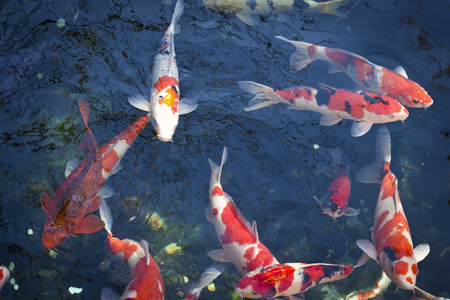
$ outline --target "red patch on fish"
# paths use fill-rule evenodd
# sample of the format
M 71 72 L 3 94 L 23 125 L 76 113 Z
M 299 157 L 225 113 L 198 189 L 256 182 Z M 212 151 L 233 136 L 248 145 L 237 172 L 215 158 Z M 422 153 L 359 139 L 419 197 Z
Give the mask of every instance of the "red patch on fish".
M 109 152 L 105 153 L 102 158 L 103 166 L 104 171 L 109 173 L 112 169 L 116 166 L 120 159 L 117 153 L 114 149 L 110 149 Z
M 215 186 L 212 192 L 212 196 L 223 196 L 224 194 L 222 188 L 219 186 Z
M 414 275 L 415 274 L 416 275 L 418 273 L 417 268 L 417 264 L 413 264 L 411 267 L 411 269 Z
M 240 213 L 236 207 L 233 202 L 229 202 L 223 210 L 221 214 L 222 223 L 226 226 L 226 230 L 224 234 L 219 238 L 223 244 L 227 244 L 235 242 L 241 245 L 252 245 L 256 243 L 256 238 L 249 231 L 246 225 L 241 218 Z
M 214 208 L 213 210 L 213 214 L 215 217 L 218 213 L 218 212 L 217 208 Z
M 135 291 L 137 297 L 128 299 L 163 299 L 164 291 L 165 289 L 162 277 L 158 266 L 152 257 L 150 255 L 150 261 L 148 266 L 146 262 L 146 257 L 142 257 L 137 263 L 133 271 L 131 280 L 126 289 L 128 291 Z
M 296 100 L 296 99 L 300 99 L 303 98 L 307 101 L 311 101 L 316 98 L 315 97 L 312 91 L 308 89 L 296 89 L 292 90 L 291 89 L 287 90 L 279 90 L 275 91 L 275 93 L 291 104 L 295 104 Z
M 174 77 L 169 76 L 165 75 L 160 77 L 154 85 L 154 87 L 158 92 L 158 94 L 164 91 L 167 93 L 159 99 L 159 103 L 162 104 L 164 103 L 172 109 L 173 113 L 177 113 L 177 107 L 179 99 L 178 88 L 179 90 L 179 85 L 178 80 Z
M 344 68 L 348 68 L 349 64 L 353 63 L 353 57 L 346 53 L 338 50 L 336 49 L 329 48 L 325 48 L 325 53 L 335 66 L 336 65 L 339 69 L 340 67 Z
M 351 185 L 347 170 L 342 170 L 339 174 L 337 179 L 334 180 L 329 187 L 327 191 L 332 191 L 332 193 L 331 200 L 339 206 L 337 207 L 346 207 L 347 205 L 351 190 Z
M 403 261 L 398 261 L 394 263 L 394 270 L 397 275 L 406 275 L 408 271 L 409 267 L 408 263 Z
M 322 278 L 324 277 L 324 270 L 322 266 L 309 266 L 311 267 L 307 267 L 304 271 L 305 275 L 304 275 L 306 280 L 302 283 L 301 293 L 305 291 L 312 286 Z
M 411 277 L 407 277 L 406 280 L 408 283 L 413 284 L 413 281 Z
M 119 239 L 115 238 L 111 236 L 108 240 L 108 247 L 110 252 L 115 255 L 119 255 L 122 254 L 124 259 L 127 264 L 130 258 L 139 248 L 137 244 L 129 242 L 125 242 Z
M 314 55 L 317 51 L 317 47 L 316 45 L 312 45 L 307 48 L 308 54 L 311 58 L 314 58 Z
M 258 276 L 258 279 L 264 283 L 269 284 L 275 285 L 280 283 L 277 289 L 277 294 L 282 293 L 292 286 L 293 281 L 295 276 L 295 268 L 287 265 L 279 265 L 275 267 L 270 267 Z

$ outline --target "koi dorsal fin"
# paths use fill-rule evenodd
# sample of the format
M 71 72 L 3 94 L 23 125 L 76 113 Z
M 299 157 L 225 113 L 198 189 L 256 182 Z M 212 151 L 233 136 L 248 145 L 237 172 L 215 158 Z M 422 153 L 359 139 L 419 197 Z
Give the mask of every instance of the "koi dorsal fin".
M 95 215 L 91 214 L 82 219 L 75 231 L 74 234 L 88 233 L 92 233 L 100 230 L 104 228 L 104 224 L 102 220 L 98 217 Z
M 263 283 L 267 284 L 271 284 L 275 285 L 275 284 L 289 276 L 291 274 L 295 272 L 295 268 L 292 267 L 287 265 L 276 265 L 276 266 L 265 268 L 258 276 L 258 280 Z
M 149 265 L 150 265 L 150 256 L 148 248 L 148 244 L 146 240 L 141 240 L 140 243 L 142 247 L 144 250 L 145 255 L 146 259 L 146 264 Z

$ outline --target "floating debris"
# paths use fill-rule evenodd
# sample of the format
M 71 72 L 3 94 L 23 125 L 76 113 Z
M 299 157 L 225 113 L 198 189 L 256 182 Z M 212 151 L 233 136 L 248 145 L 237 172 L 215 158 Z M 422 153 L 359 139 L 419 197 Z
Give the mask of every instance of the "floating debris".
M 136 217 L 137 216 L 133 216 L 129 218 L 129 221 L 133 221 Z
M 315 150 L 319 149 L 319 145 L 318 144 L 314 144 L 313 147 Z
M 37 78 L 40 80 L 43 79 L 43 72 L 42 74 L 41 72 L 37 74 Z
M 56 258 L 58 254 L 56 254 L 58 253 L 52 250 L 49 251 L 49 256 L 54 259 Z
M 10 282 L 12 286 L 13 285 L 15 284 L 15 279 L 14 278 L 10 278 Z
M 81 293 L 83 289 L 82 288 L 72 287 L 71 287 L 70 286 L 69 291 L 73 296 L 73 294 L 77 294 Z
M 164 221 L 160 215 L 156 212 L 154 212 L 150 217 L 148 223 L 151 224 L 152 229 L 155 230 L 156 230 L 162 227 L 164 222 Z
M 14 284 L 13 288 L 14 286 L 14 290 L 18 290 L 19 288 L 18 284 Z
M 61 18 L 57 20 L 56 23 L 57 27 L 61 28 L 65 27 L 66 23 L 64 19 L 62 18 Z
M 8 267 L 8 270 L 12 272 L 14 270 L 15 264 L 12 262 L 11 261 Z
M 177 244 L 176 243 L 172 243 L 168 245 L 164 248 L 164 250 L 165 252 L 170 255 L 175 253 L 177 252 L 181 252 L 182 248 L 183 247 L 177 246 Z
M 29 235 L 33 235 L 33 231 L 30 227 L 30 230 L 29 228 L 27 232 Z
M 184 283 L 188 283 L 189 282 L 189 278 L 187 276 L 183 276 L 183 279 Z
M 212 282 L 207 285 L 207 289 L 212 292 L 214 292 L 216 290 L 215 287 L 214 283 Z

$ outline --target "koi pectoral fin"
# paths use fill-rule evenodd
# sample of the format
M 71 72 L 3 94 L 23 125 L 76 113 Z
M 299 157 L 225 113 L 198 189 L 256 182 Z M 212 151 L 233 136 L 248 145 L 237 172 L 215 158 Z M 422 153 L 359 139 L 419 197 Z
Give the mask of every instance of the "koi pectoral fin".
M 320 125 L 323 126 L 331 126 L 335 124 L 336 124 L 342 120 L 343 119 L 334 115 L 327 115 L 323 114 L 320 120 Z
M 365 121 L 354 121 L 354 122 L 351 129 L 351 135 L 354 137 L 359 137 L 365 134 L 369 131 L 373 124 L 373 123 Z
M 41 195 L 41 205 L 46 215 L 47 215 L 53 211 L 57 203 L 57 200 L 55 196 L 51 194 L 44 192 Z
M 344 215 L 349 216 L 354 216 L 358 215 L 358 212 L 354 209 L 350 207 L 347 207 L 345 210 Z
M 100 207 L 101 203 L 101 197 L 100 197 L 97 195 L 96 195 L 92 204 L 87 208 L 86 213 L 91 213 L 95 211 Z
M 430 248 L 428 244 L 420 244 L 416 246 L 413 251 L 416 259 L 416 262 L 420 262 L 421 261 L 429 254 L 430 250 Z
M 226 255 L 223 249 L 219 249 L 217 250 L 213 250 L 208 252 L 207 255 L 212 259 L 221 262 L 230 262 L 229 258 Z
M 356 241 L 356 243 L 361 250 L 363 250 L 368 256 L 376 261 L 378 261 L 377 258 L 377 254 L 376 250 L 374 246 L 370 241 L 360 239 Z
M 74 234 L 91 233 L 98 231 L 105 227 L 103 222 L 100 218 L 95 215 L 90 215 L 86 216 L 79 224 L 74 233 Z
M 193 99 L 189 98 L 182 98 L 178 105 L 178 109 L 179 115 L 182 115 L 187 114 L 193 111 L 198 107 L 198 103 Z

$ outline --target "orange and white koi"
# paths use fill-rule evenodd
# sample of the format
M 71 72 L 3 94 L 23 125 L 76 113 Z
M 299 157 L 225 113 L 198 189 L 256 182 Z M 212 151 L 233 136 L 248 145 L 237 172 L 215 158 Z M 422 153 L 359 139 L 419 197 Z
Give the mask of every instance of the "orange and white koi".
M 407 110 L 403 106 L 393 99 L 388 97 L 382 97 L 368 92 L 360 91 L 354 91 L 342 89 L 335 89 L 323 86 L 324 91 L 318 92 L 315 88 L 304 86 L 293 87 L 282 90 L 275 90 L 264 85 L 249 81 L 240 81 L 238 83 L 242 90 L 255 95 L 250 101 L 251 105 L 243 110 L 249 111 L 279 103 L 287 104 L 289 109 L 304 110 L 314 111 L 322 114 L 320 121 L 320 125 L 325 126 L 330 126 L 335 124 L 344 119 L 354 120 L 351 131 L 352 136 L 358 137 L 363 135 L 369 131 L 373 124 L 381 124 L 385 123 L 405 120 L 409 114 Z
M 140 94 L 128 98 L 129 103 L 139 109 L 150 112 L 152 125 L 157 134 L 157 138 L 164 142 L 171 141 L 179 120 L 179 115 L 190 113 L 197 108 L 197 103 L 190 99 L 183 99 L 180 103 L 180 94 L 178 72 L 175 56 L 174 35 L 178 32 L 177 23 L 183 11 L 183 4 L 182 0 L 178 0 L 176 4 L 171 23 L 167 29 L 162 39 L 159 50 L 154 60 L 155 62 L 152 72 L 151 95 L 150 100 Z
M 206 269 L 202 274 L 197 284 L 191 288 L 184 298 L 182 299 L 185 300 L 196 300 L 198 299 L 203 288 L 210 284 L 213 281 L 224 271 L 225 267 L 225 265 L 221 264 L 219 265 L 214 265 Z
M 206 219 L 214 224 L 217 235 L 222 246 L 222 249 L 208 252 L 208 256 L 215 260 L 223 262 L 230 262 L 234 264 L 241 275 L 262 267 L 278 264 L 277 260 L 263 244 L 259 240 L 256 223 L 254 220 L 252 225 L 248 222 L 236 206 L 231 196 L 223 191 L 220 181 L 221 172 L 227 156 L 227 149 L 224 148 L 220 167 L 215 164 L 212 160 L 209 160 L 212 172 L 211 176 L 209 192 L 209 205 L 205 210 Z
M 1 290 L 10 277 L 10 272 L 7 267 L 3 266 L 0 266 L 0 290 Z
M 137 299 L 160 300 L 164 299 L 165 286 L 158 266 L 154 259 L 149 254 L 147 241 L 141 240 L 140 244 L 144 250 L 145 255 L 137 261 L 136 265 L 132 271 L 131 279 L 124 292 L 121 297 L 109 288 L 103 288 L 101 299 L 104 300 L 110 300 L 114 299 L 127 300 Z
M 144 250 L 142 246 L 139 242 L 129 239 L 123 239 L 123 240 L 113 237 L 112 230 L 112 226 L 113 222 L 110 209 L 107 204 L 105 199 L 103 199 L 99 209 L 100 217 L 103 222 L 104 222 L 107 233 L 107 240 L 106 244 L 107 254 L 105 259 L 102 263 L 100 267 L 102 269 L 106 268 L 110 263 L 112 258 L 114 260 L 118 259 L 124 261 L 128 266 L 130 270 L 134 269 L 138 261 L 145 256 Z
M 331 183 L 326 192 L 320 201 L 317 197 L 313 197 L 321 206 L 323 213 L 335 218 L 343 215 L 350 216 L 357 216 L 357 211 L 352 208 L 347 206 L 351 190 L 351 185 L 350 176 L 348 170 L 344 169 L 338 174 L 338 177 Z
M 92 214 L 84 216 L 97 210 L 101 203 L 101 197 L 97 195 L 100 185 L 103 170 L 101 153 L 97 143 L 87 123 L 90 112 L 89 106 L 85 100 L 81 100 L 79 104 L 80 111 L 86 128 L 86 133 L 84 141 L 80 144 L 80 148 L 84 150 L 86 154 L 86 158 L 64 181 L 56 190 L 54 195 L 43 192 L 41 196 L 42 207 L 47 216 L 44 226 L 42 242 L 45 248 L 50 249 L 64 242 L 73 234 L 94 232 L 103 228 L 104 224 L 98 217 Z
M 380 191 L 374 215 L 374 226 L 372 230 L 372 239 L 374 244 L 367 240 L 357 240 L 357 245 L 373 259 L 377 261 L 388 277 L 400 288 L 408 290 L 413 290 L 415 286 L 418 272 L 417 263 L 424 259 L 428 254 L 430 250 L 428 244 L 420 244 L 413 249 L 413 244 L 408 223 L 401 203 L 397 188 L 398 184 L 397 177 L 390 171 L 391 153 L 391 145 L 389 132 L 385 126 L 378 130 L 376 142 L 376 159 L 374 163 L 360 170 L 356 177 L 357 181 L 368 183 L 381 183 Z
M 47 215 L 56 213 L 61 204 L 63 208 L 58 211 L 60 222 L 58 226 L 51 226 L 52 229 L 46 233 L 44 228 L 43 240 L 44 246 L 48 249 L 52 248 L 60 244 L 69 238 L 71 234 L 80 233 L 87 233 L 94 232 L 103 228 L 103 222 L 94 215 L 87 216 L 87 223 L 81 223 L 82 227 L 69 230 L 64 229 L 68 226 L 62 224 L 70 223 L 76 213 L 67 211 L 68 199 L 64 200 L 61 196 L 66 195 L 71 191 L 75 193 L 83 193 L 83 189 L 76 189 L 76 185 L 80 179 L 75 180 L 80 172 L 84 169 L 88 159 L 88 154 L 86 158 L 79 163 L 77 159 L 73 159 L 68 162 L 65 173 L 66 178 L 62 184 L 56 190 L 55 195 L 43 192 L 41 198 L 42 206 Z M 120 161 L 136 138 L 149 121 L 150 118 L 148 114 L 143 116 L 120 133 L 103 146 L 98 149 L 101 156 L 101 162 L 100 166 L 96 166 L 95 177 L 97 181 L 91 187 L 88 182 L 85 187 L 89 189 L 97 189 L 94 205 L 89 207 L 88 211 L 93 212 L 98 209 L 101 201 L 100 198 L 106 198 L 112 195 L 112 191 L 103 186 L 106 180 L 121 169 Z M 95 140 L 90 129 L 87 133 L 89 136 L 89 141 Z M 96 173 L 101 166 L 100 176 Z M 85 103 L 85 109 L 89 109 Z M 76 210 L 76 207 L 71 208 Z
M 423 88 L 415 82 L 407 78 L 406 72 L 396 72 L 382 66 L 377 65 L 358 55 L 353 53 L 338 49 L 325 47 L 302 42 L 289 40 L 280 36 L 275 37 L 290 43 L 295 46 L 296 50 L 291 57 L 291 67 L 295 72 L 300 70 L 315 60 L 322 60 L 332 64 L 328 73 L 344 72 L 357 84 L 362 87 L 371 92 L 381 96 L 387 96 L 393 98 L 405 106 L 418 108 L 422 107 L 426 108 L 432 105 L 433 100 Z
M 357 265 L 341 265 L 321 263 L 305 264 L 307 263 L 292 263 L 278 264 L 252 271 L 242 278 L 235 286 L 235 292 L 241 297 L 245 297 L 254 299 L 267 298 L 272 298 L 284 296 L 290 296 L 304 292 L 313 287 L 323 283 L 331 282 L 345 278 L 351 274 L 355 268 L 360 266 L 368 260 L 367 256 L 363 255 Z
M 254 0 L 250 1 L 246 0 L 203 0 L 204 6 L 209 9 L 233 14 L 246 24 L 250 26 L 254 26 L 260 24 L 259 15 L 269 14 L 275 12 L 280 12 L 292 10 L 296 0 Z M 338 11 L 339 6 L 348 1 L 346 0 L 334 0 L 321 2 L 317 2 L 313 0 L 302 0 L 307 5 L 300 7 L 306 12 L 330 14 L 340 17 L 345 17 L 345 15 Z

